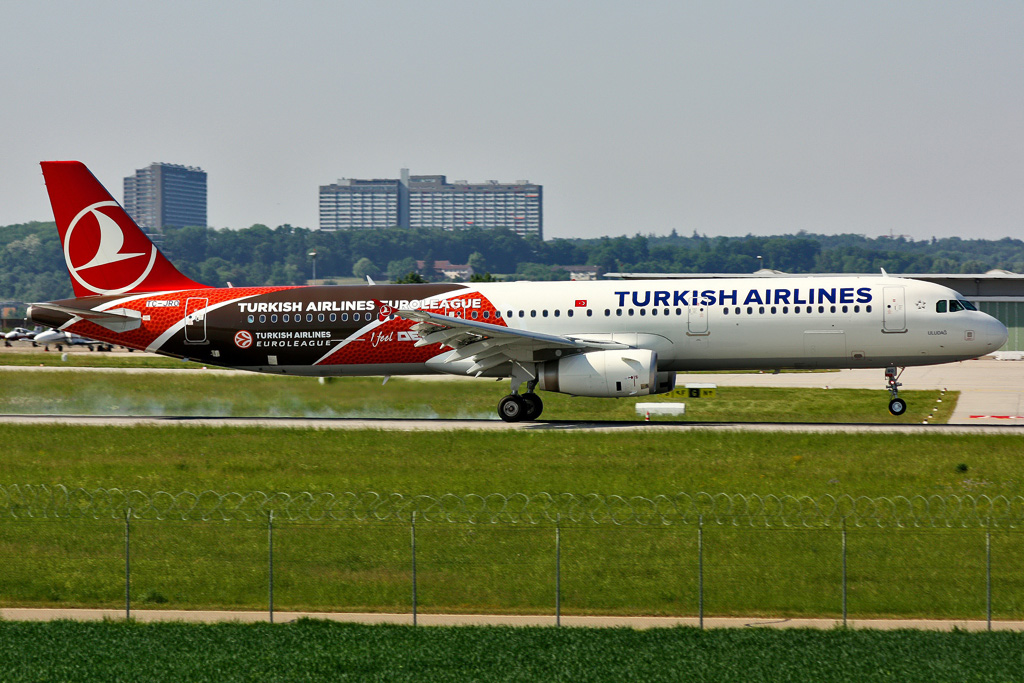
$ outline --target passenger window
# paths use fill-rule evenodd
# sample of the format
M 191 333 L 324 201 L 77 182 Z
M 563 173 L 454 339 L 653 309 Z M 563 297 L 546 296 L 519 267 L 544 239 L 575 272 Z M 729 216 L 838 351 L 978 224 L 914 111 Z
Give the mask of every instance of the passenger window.
M 323 313 L 319 313 L 317 317 L 318 317 L 318 322 L 324 322 L 325 318 L 325 316 Z
M 867 313 L 871 313 L 872 311 L 872 306 L 869 304 L 865 306 L 865 312 Z
M 306 316 L 306 321 L 308 322 L 312 322 L 312 315 L 313 314 L 309 313 Z M 354 319 L 358 319 L 358 314 L 354 314 Z
M 640 313 L 641 316 L 645 316 L 646 314 L 646 309 L 640 309 L 639 313 Z
M 278 317 L 277 314 L 272 314 L 271 317 L 271 321 L 272 323 L 276 323 L 278 321 Z
M 941 300 L 936 302 L 936 313 L 947 313 L 947 300 Z
M 818 313 L 824 313 L 824 306 L 819 305 L 818 308 Z
M 777 308 L 774 306 L 772 306 L 770 310 L 771 314 L 773 314 L 773 315 L 777 313 Z
M 622 309 L 616 309 L 616 314 L 617 316 L 621 316 L 622 314 Z
M 544 309 L 542 312 L 543 317 L 548 317 L 548 310 Z
M 472 311 L 471 315 L 472 319 L 477 319 L 478 317 L 478 312 L 476 311 Z
M 346 323 L 349 319 L 349 317 L 348 313 L 344 313 L 341 316 L 341 320 Z M 296 321 L 300 321 L 300 316 L 296 316 Z
M 783 314 L 787 314 L 789 311 L 788 306 L 784 306 L 782 309 Z
M 536 317 L 536 310 L 531 310 L 530 315 L 532 317 Z
M 554 316 L 556 317 L 560 317 L 560 309 L 555 309 L 554 312 Z M 571 311 L 570 312 L 571 314 Z
M 260 315 L 259 318 L 259 322 L 261 323 L 265 323 L 266 321 L 266 316 L 264 315 Z
M 831 313 L 835 313 L 836 312 L 836 308 L 833 304 L 831 307 L 830 305 L 830 311 Z
M 633 316 L 635 312 L 634 309 L 628 309 L 628 314 L 629 316 Z
M 747 307 L 747 314 L 749 315 L 753 313 L 753 308 L 751 307 Z
M 290 320 L 290 315 L 288 314 L 283 314 L 282 317 L 282 321 L 287 324 Z
M 730 310 L 726 307 L 724 308 L 723 309 L 723 315 L 728 315 L 729 311 Z
M 855 305 L 853 310 L 855 314 L 860 312 L 860 308 L 859 305 Z
M 256 318 L 252 315 L 249 315 L 248 318 L 248 323 L 254 323 L 255 319 Z
M 761 306 L 760 308 L 759 306 L 759 314 L 764 314 L 765 310 L 765 307 Z
M 333 322 L 332 323 L 337 321 L 337 314 L 335 313 L 331 313 L 330 316 L 330 322 Z M 286 318 L 285 322 L 287 322 L 287 316 L 284 317 Z M 390 317 L 393 319 L 394 315 Z

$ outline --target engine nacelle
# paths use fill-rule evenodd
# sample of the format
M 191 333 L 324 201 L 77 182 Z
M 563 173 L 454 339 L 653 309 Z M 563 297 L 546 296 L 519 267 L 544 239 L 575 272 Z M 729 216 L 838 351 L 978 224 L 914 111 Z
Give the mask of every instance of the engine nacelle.
M 675 382 L 675 373 L 657 373 L 657 352 L 643 349 L 593 351 L 543 363 L 539 368 L 537 389 L 579 396 L 608 397 L 642 396 L 671 390 Z

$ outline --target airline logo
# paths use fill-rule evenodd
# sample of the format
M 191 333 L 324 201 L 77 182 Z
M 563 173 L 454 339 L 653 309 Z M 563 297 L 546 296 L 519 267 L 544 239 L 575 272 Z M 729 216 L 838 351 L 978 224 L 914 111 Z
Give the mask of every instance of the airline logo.
M 578 308 L 585 308 L 587 305 L 587 300 L 577 299 L 575 301 L 575 307 Z
M 234 342 L 237 347 L 241 349 L 246 349 L 250 347 L 254 341 L 251 333 L 242 329 L 234 335 Z
M 121 294 L 132 290 L 144 281 L 154 266 L 157 254 L 156 247 L 143 235 L 138 244 L 125 245 L 125 235 L 135 231 L 124 231 L 117 220 L 130 220 L 118 204 L 112 201 L 101 201 L 82 209 L 70 223 L 64 241 L 64 255 L 71 277 L 88 290 L 97 294 Z M 106 206 L 115 209 L 103 211 Z

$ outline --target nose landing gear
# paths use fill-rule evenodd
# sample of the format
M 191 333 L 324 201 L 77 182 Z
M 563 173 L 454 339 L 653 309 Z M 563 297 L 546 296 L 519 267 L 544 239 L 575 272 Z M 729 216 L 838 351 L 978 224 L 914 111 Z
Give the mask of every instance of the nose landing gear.
M 899 398 L 898 393 L 898 388 L 903 384 L 897 380 L 902 375 L 903 369 L 898 372 L 896 366 L 890 366 L 885 370 L 886 386 L 892 397 L 889 403 L 889 410 L 892 415 L 899 416 L 906 412 L 907 406 L 905 400 Z

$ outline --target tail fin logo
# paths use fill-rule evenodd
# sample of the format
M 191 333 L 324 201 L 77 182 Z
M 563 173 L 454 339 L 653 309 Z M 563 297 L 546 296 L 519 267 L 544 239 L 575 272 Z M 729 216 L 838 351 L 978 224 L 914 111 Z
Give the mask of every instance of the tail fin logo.
M 143 236 L 146 244 L 125 245 L 125 232 L 114 217 L 100 210 L 103 207 L 115 207 L 114 215 L 127 216 L 115 201 L 101 201 L 82 209 L 70 223 L 64 239 L 64 256 L 70 274 L 74 280 L 90 291 L 99 294 L 119 294 L 131 291 L 145 280 L 153 268 L 157 254 L 156 246 Z M 87 256 L 92 256 L 84 263 L 80 262 Z

